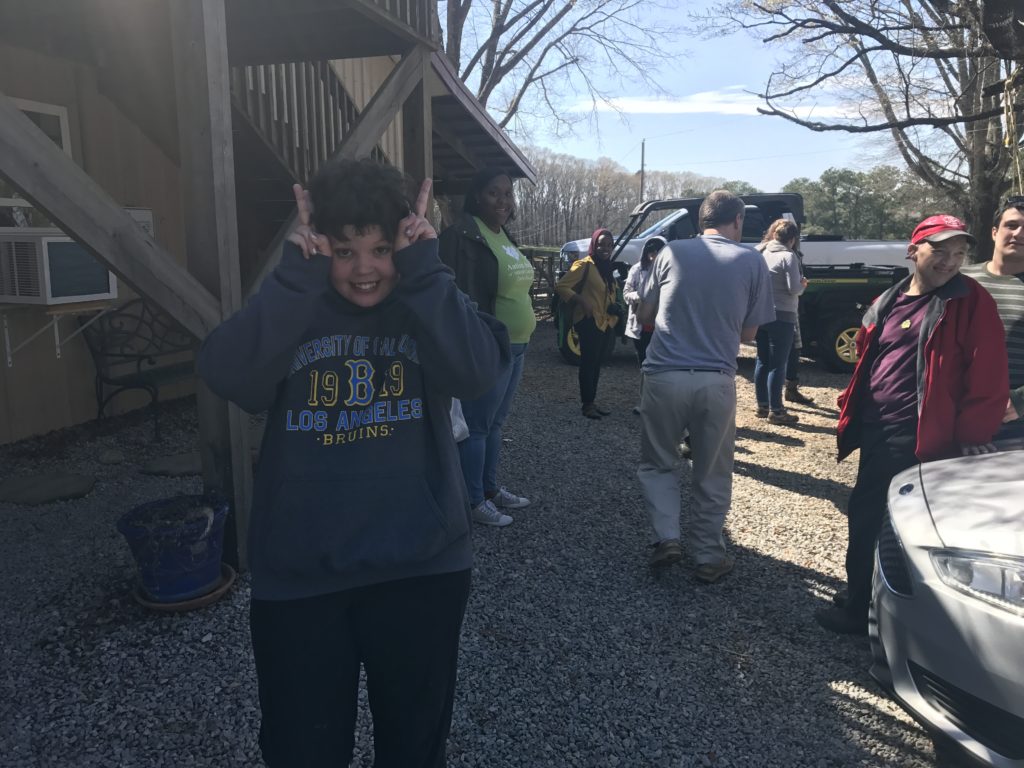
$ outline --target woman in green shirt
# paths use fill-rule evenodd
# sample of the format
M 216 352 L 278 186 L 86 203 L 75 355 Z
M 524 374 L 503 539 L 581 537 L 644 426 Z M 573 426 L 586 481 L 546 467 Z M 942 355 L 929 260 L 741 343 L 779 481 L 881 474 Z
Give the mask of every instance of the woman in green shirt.
M 534 277 L 533 266 L 507 234 L 505 226 L 516 214 L 511 178 L 501 169 L 486 168 L 477 173 L 466 196 L 463 215 L 440 235 L 440 257 L 455 272 L 457 285 L 485 312 L 492 314 L 508 328 L 511 342 L 512 363 L 489 392 L 472 401 L 461 401 L 470 436 L 459 444 L 462 469 L 473 509 L 472 516 L 477 523 L 499 526 L 509 525 L 514 519 L 503 510 L 525 507 L 531 502 L 499 485 L 497 470 L 502 442 L 502 430 L 522 375 L 526 348 L 536 324 L 530 292 Z

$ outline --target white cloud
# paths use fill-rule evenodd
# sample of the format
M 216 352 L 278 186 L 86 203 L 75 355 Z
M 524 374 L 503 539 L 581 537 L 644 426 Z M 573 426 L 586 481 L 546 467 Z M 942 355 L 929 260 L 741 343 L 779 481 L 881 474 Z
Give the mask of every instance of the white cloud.
M 599 102 L 596 106 L 597 111 L 606 112 L 617 110 L 627 114 L 711 114 L 734 115 L 758 115 L 757 108 L 764 105 L 763 99 L 745 90 L 745 86 L 737 85 L 713 91 L 698 92 L 677 98 L 663 98 L 625 97 L 609 99 L 609 103 Z M 817 105 L 794 108 L 795 114 L 801 118 L 822 119 L 832 119 L 852 116 L 849 111 L 837 105 Z M 571 111 L 588 112 L 595 107 L 590 101 L 580 101 L 570 107 Z

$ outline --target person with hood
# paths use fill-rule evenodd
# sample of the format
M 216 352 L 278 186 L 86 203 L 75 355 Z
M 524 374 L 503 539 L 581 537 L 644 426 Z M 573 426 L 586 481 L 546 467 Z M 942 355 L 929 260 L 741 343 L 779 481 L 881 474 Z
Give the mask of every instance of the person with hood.
M 627 305 L 628 312 L 625 335 L 634 340 L 638 363 L 641 367 L 646 357 L 646 351 L 652 337 L 654 329 L 653 324 L 641 324 L 636 316 L 636 309 L 644 297 L 644 289 L 647 283 L 655 257 L 668 243 L 663 237 L 654 236 L 646 241 L 639 261 L 630 268 L 623 289 L 623 297 Z M 640 387 L 642 397 L 643 377 L 641 372 Z M 639 406 L 635 406 L 634 413 L 639 415 Z
M 487 390 L 508 362 L 508 336 L 503 325 L 476 309 L 438 258 L 436 234 L 424 215 L 429 202 L 429 179 L 411 205 L 402 172 L 367 158 L 330 160 L 311 179 L 309 193 L 294 185 L 299 224 L 285 242 L 280 263 L 245 307 L 215 328 L 201 344 L 197 370 L 212 392 L 251 413 L 267 411 L 266 428 L 255 473 L 248 548 L 251 577 L 250 627 L 261 714 L 259 745 L 267 766 L 348 766 L 353 755 L 362 668 L 372 710 L 375 764 L 380 768 L 443 768 L 455 694 L 460 631 L 470 589 L 473 554 L 469 510 L 449 415 L 451 397 L 472 398 Z
M 558 280 L 555 289 L 560 301 L 569 306 L 572 311 L 572 325 L 578 337 L 581 352 L 578 377 L 583 416 L 597 420 L 612 413 L 595 402 L 602 358 L 621 313 L 621 308 L 616 299 L 616 283 L 610 258 L 615 239 L 609 229 L 599 228 L 593 233 L 587 255 L 573 263 L 569 271 Z
M 799 231 L 795 222 L 781 218 L 770 226 L 766 238 L 757 248 L 763 255 L 769 269 L 776 319 L 759 327 L 756 337 L 757 357 L 754 376 L 755 392 L 757 403 L 757 416 L 776 424 L 792 424 L 799 421 L 799 417 L 787 411 L 783 401 L 783 389 L 786 378 L 786 368 L 798 318 L 798 301 L 808 282 L 801 276 L 799 262 L 796 252 L 799 241 Z
M 1004 417 L 1008 395 L 1008 369 L 1003 327 L 993 298 L 977 281 L 959 272 L 973 238 L 962 221 L 950 215 L 928 217 L 913 230 L 907 256 L 915 262 L 915 272 L 879 296 L 865 314 L 857 338 L 858 361 L 848 387 L 840 397 L 837 439 L 838 461 L 860 448 L 857 478 L 848 503 L 847 590 L 834 598 L 835 606 L 816 611 L 815 620 L 830 632 L 867 635 L 875 543 L 886 515 L 888 487 L 894 475 L 921 462 L 996 450 L 990 443 Z
M 482 311 L 494 316 L 506 326 L 510 334 L 512 362 L 488 391 L 480 397 L 460 402 L 470 435 L 459 443 L 462 468 L 475 523 L 503 527 L 514 521 L 508 510 L 526 507 L 531 501 L 512 492 L 498 482 L 503 426 L 508 416 L 523 373 L 526 350 L 536 325 L 530 290 L 534 277 L 534 268 L 509 235 L 506 228 L 516 215 L 512 181 L 505 171 L 495 168 L 484 168 L 474 176 L 464 202 L 464 214 L 441 234 L 439 240 L 440 259 L 455 272 L 456 285 L 474 301 Z

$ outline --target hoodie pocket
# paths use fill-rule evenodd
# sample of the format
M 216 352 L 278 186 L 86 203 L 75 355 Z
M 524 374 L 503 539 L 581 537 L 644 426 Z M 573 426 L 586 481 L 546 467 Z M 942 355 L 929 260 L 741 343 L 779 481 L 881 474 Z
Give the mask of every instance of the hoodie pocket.
M 423 477 L 396 478 L 394 474 L 362 474 L 341 479 L 295 478 L 285 481 L 278 490 L 272 506 L 272 518 L 263 538 L 264 559 L 273 570 L 298 577 L 326 573 L 347 573 L 392 568 L 428 560 L 442 551 L 460 532 L 453 532 Z

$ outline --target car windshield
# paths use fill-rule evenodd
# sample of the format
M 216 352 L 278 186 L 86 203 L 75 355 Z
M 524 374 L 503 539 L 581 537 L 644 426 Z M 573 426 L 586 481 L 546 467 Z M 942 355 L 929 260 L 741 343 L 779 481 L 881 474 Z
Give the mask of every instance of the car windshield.
M 657 234 L 663 228 L 669 224 L 673 219 L 679 215 L 680 209 L 675 209 L 643 231 L 635 235 L 633 239 L 640 238 L 649 238 Z

